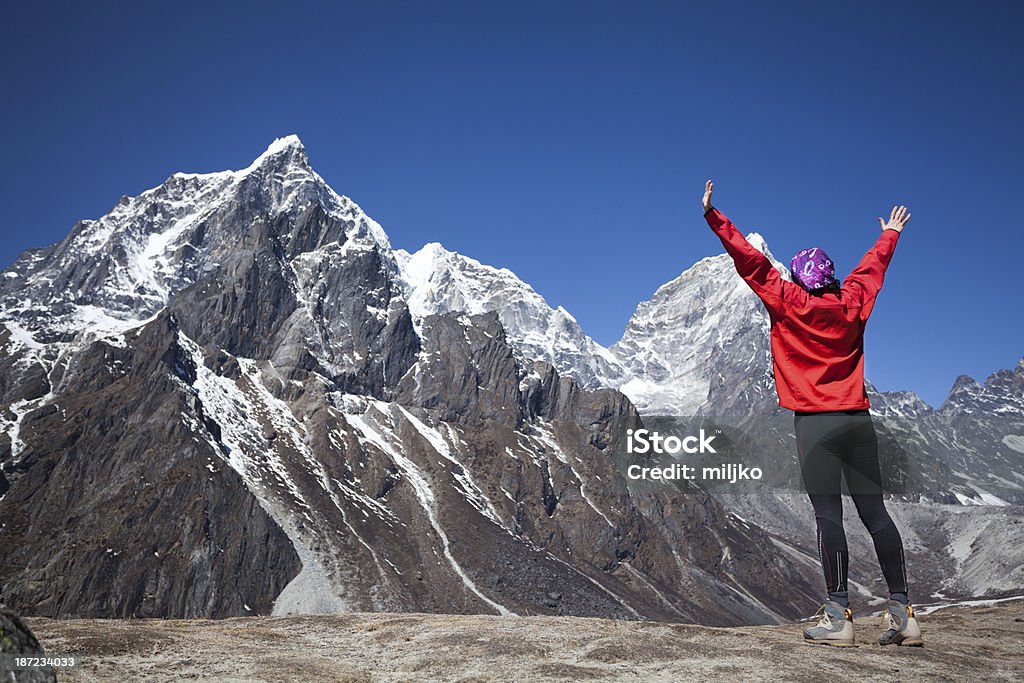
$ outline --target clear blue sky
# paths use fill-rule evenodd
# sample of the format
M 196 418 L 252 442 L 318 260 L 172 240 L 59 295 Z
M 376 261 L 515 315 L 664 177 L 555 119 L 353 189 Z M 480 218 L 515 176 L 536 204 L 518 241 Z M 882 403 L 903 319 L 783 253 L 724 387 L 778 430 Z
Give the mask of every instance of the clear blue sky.
M 0 261 L 8 265 L 22 249 L 56 242 L 81 218 L 97 218 L 125 194 L 136 194 L 176 172 L 243 168 L 277 136 L 299 133 L 318 172 L 382 223 L 395 246 L 413 250 L 430 240 L 518 274 L 555 305 L 565 306 L 598 342 L 614 343 L 637 303 L 703 256 L 722 252 L 701 218 L 699 199 L 705 178 L 717 180 L 716 202 L 744 231 L 760 230 L 780 259 L 814 243 L 830 251 L 844 275 L 877 237 L 877 217 L 899 201 L 914 212 L 868 330 L 867 376 L 883 389 L 913 389 L 937 404 L 960 372 L 980 378 L 1024 356 L 1024 309 L 1020 298 L 1024 164 L 1021 125 L 1024 10 L 1015 2 L 825 3 L 546 2 L 116 3 L 5 3 L 0 22 L 3 144 Z

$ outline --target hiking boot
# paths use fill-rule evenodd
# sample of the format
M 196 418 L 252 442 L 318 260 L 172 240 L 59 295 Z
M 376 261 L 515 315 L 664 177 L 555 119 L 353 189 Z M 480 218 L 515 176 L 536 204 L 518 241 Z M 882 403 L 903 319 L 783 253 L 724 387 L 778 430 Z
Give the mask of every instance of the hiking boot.
M 854 646 L 854 630 L 853 619 L 851 610 L 829 599 L 818 611 L 821 617 L 816 625 L 805 629 L 803 634 L 808 643 L 838 646 Z
M 882 614 L 882 625 L 885 629 L 879 638 L 879 644 L 884 646 L 891 644 L 906 646 L 923 646 L 923 641 L 918 623 L 914 615 L 912 606 L 890 599 L 887 610 Z

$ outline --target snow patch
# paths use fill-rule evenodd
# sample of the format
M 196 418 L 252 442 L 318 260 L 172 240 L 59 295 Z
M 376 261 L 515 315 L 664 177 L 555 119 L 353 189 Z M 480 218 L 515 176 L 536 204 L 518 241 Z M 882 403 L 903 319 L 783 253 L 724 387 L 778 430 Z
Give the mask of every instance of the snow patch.
M 914 606 L 915 613 L 923 615 L 927 615 L 943 609 L 956 608 L 979 607 L 985 607 L 1006 602 L 1020 600 L 1024 599 L 1024 596 L 1013 596 L 1011 597 L 992 599 L 984 599 L 960 601 L 951 603 L 943 603 L 932 605 Z M 936 592 L 935 596 L 941 595 Z
M 43 349 L 44 345 L 36 341 L 30 332 L 13 321 L 8 320 L 3 322 L 10 333 L 10 339 L 25 348 L 36 350 Z
M 1003 443 L 1012 449 L 1021 453 L 1024 453 L 1024 436 L 1009 434 L 1003 437 L 1002 442 Z

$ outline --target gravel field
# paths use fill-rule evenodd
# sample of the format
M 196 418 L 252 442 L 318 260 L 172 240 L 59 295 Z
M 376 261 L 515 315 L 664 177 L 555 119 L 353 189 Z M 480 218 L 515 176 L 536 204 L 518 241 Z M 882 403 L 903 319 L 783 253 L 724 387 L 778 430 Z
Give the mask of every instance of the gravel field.
M 879 618 L 866 615 L 855 619 L 859 647 L 839 649 L 803 644 L 800 624 L 733 628 L 713 628 L 694 625 L 565 617 L 517 617 L 368 613 L 321 616 L 254 617 L 219 620 L 26 620 L 49 654 L 76 654 L 84 665 L 58 674 L 61 681 L 169 681 L 192 680 L 243 681 L 675 681 L 690 679 L 820 681 L 825 676 L 861 680 L 1021 680 L 1024 676 L 1024 599 L 987 606 L 942 609 L 920 618 L 926 642 L 926 648 L 879 647 Z

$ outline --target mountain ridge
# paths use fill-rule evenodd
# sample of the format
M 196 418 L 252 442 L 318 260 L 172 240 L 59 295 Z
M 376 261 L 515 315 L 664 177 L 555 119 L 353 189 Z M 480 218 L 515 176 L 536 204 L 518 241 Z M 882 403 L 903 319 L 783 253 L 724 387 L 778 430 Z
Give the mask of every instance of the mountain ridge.
M 559 306 L 552 309 L 534 288 L 521 280 L 509 269 L 484 264 L 471 257 L 445 249 L 439 242 L 429 242 L 415 252 L 393 249 L 394 258 L 406 261 L 426 250 L 443 251 L 448 261 L 464 260 L 477 272 L 489 269 L 512 281 L 534 301 L 533 314 L 541 313 L 557 331 L 550 334 L 521 335 L 516 347 L 554 363 L 560 371 L 567 372 L 585 386 L 612 386 L 623 390 L 642 406 L 650 402 L 656 412 L 694 413 L 704 401 L 667 397 L 649 402 L 646 394 L 661 395 L 662 391 L 645 385 L 643 378 L 623 376 L 630 361 L 644 376 L 669 370 L 658 366 L 665 360 L 625 361 L 614 350 L 631 345 L 630 332 L 636 317 L 695 268 L 702 269 L 721 262 L 726 268 L 709 267 L 717 277 L 730 277 L 727 258 L 722 255 L 703 257 L 678 276 L 658 287 L 649 300 L 639 303 L 619 339 L 607 348 L 588 336 L 570 312 Z M 0 274 L 0 298 L 40 261 L 43 255 L 64 245 L 82 246 L 72 238 L 77 233 L 90 232 L 85 244 L 94 244 L 109 236 L 110 226 L 98 234 L 96 226 L 109 217 L 115 218 L 138 202 L 177 182 L 206 184 L 208 192 L 220 190 L 263 170 L 283 175 L 281 186 L 287 187 L 289 177 L 306 175 L 307 192 L 310 184 L 327 199 L 327 203 L 366 221 L 366 232 L 375 241 L 390 250 L 390 242 L 385 232 L 351 198 L 336 193 L 310 166 L 306 149 L 298 136 L 291 134 L 276 139 L 245 169 L 203 173 L 174 172 L 163 183 L 132 197 L 123 196 L 108 215 L 96 220 L 80 220 L 67 237 L 48 247 L 26 250 Z M 114 306 L 91 308 L 84 304 L 69 320 L 80 328 L 117 333 L 147 318 L 121 318 L 116 314 L 125 312 Z M 181 241 L 181 234 L 160 232 L 160 239 L 150 239 L 142 249 L 126 250 L 126 255 L 135 254 L 148 263 L 167 254 L 167 248 Z M 121 290 L 143 287 L 145 295 L 164 305 L 174 284 L 138 277 L 124 281 Z M 893 405 L 912 404 L 917 412 L 942 409 L 929 405 L 910 388 L 891 392 Z M 763 236 L 754 231 L 747 236 L 755 247 L 767 254 L 784 278 L 789 278 L 788 269 L 773 257 Z M 944 402 L 950 411 L 957 404 L 948 401 L 966 375 L 955 380 Z M 192 201 L 199 203 L 203 199 L 200 186 L 186 186 L 177 189 L 181 193 L 200 192 Z M 672 376 L 678 380 L 694 376 L 693 367 L 681 367 Z M 477 311 L 490 310 L 484 301 L 462 302 Z M 422 288 L 408 286 L 406 293 L 423 296 Z M 282 209 L 288 205 L 288 196 L 280 196 L 275 200 Z M 14 331 L 20 337 L 33 332 L 28 329 Z M 428 309 L 424 301 L 419 307 L 421 317 Z M 200 223 L 203 216 L 190 216 L 186 219 Z M 185 239 L 177 248 L 187 248 L 192 242 Z M 568 342 L 558 351 L 559 341 L 567 338 Z M 183 233 L 189 228 L 188 224 L 177 227 Z M 689 391 L 705 385 L 690 385 Z M 881 394 L 871 384 L 870 391 Z
M 564 614 L 738 622 L 752 617 L 774 622 L 796 611 L 798 596 L 808 594 L 802 574 L 770 557 L 761 532 L 728 516 L 720 505 L 689 490 L 632 490 L 606 453 L 615 423 L 638 418 L 628 398 L 610 388 L 588 390 L 514 348 L 497 312 L 427 311 L 415 322 L 404 297 L 400 266 L 378 224 L 321 184 L 294 143 L 287 143 L 245 173 L 172 176 L 166 184 L 118 206 L 112 215 L 78 230 L 38 261 L 23 257 L 0 291 L 0 406 L 0 580 L 6 601 L 27 613 L 57 616 L 224 616 L 347 609 Z M 139 274 L 129 266 L 142 253 L 157 267 Z M 707 594 L 681 591 L 697 581 L 718 587 Z M 35 541 L 59 529 L 60 547 Z M 700 527 L 715 527 L 711 538 L 691 533 Z M 118 314 L 85 318 L 93 309 Z
M 565 614 L 733 623 L 791 619 L 817 592 L 813 549 L 792 540 L 809 516 L 800 508 L 746 507 L 694 486 L 638 487 L 624 477 L 613 450 L 616 430 L 660 406 L 717 416 L 780 417 L 771 383 L 766 315 L 724 254 L 703 259 L 639 306 L 617 351 L 595 345 L 566 310 L 552 307 L 516 275 L 430 244 L 413 253 L 393 249 L 381 226 L 314 174 L 300 140 L 283 138 L 243 171 L 172 175 L 165 184 L 118 204 L 110 215 L 76 229 L 54 247 L 21 256 L 13 277 L 0 278 L 0 530 L 0 585 L 22 611 L 60 616 L 227 616 L 345 609 Z M 972 388 L 944 415 L 928 414 L 938 436 L 919 445 L 928 458 L 909 477 L 903 496 L 996 508 L 1023 499 L 1014 480 L 1018 447 L 1016 425 L 980 425 L 977 450 L 950 453 L 944 420 L 1017 389 L 1017 373 L 1001 374 L 984 394 Z M 925 586 L 956 592 L 936 577 L 953 576 L 963 586 L 1017 586 L 1006 545 L 985 550 L 985 563 L 970 562 L 947 548 L 952 522 L 921 541 L 937 559 L 924 575 Z M 640 375 L 662 383 L 635 400 L 615 388 Z M 986 523 L 1013 531 L 1012 517 L 984 510 Z M 902 395 L 887 408 L 899 417 L 918 404 Z M 62 550 L 35 542 L 59 528 Z M 895 442 L 916 444 L 912 423 Z M 788 447 L 782 425 L 769 448 Z M 968 462 L 991 464 L 991 472 L 973 473 Z M 673 387 L 690 373 L 691 386 Z

